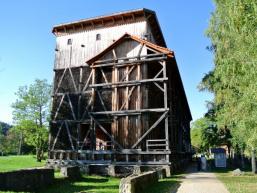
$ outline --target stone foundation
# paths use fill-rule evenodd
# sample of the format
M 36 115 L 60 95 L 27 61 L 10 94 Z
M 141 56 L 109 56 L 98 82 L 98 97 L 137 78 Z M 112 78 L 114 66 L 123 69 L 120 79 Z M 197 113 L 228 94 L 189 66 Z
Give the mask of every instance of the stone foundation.
M 79 166 L 70 166 L 68 167 L 61 167 L 61 170 L 60 171 L 63 176 L 69 178 L 71 180 L 77 180 L 81 178 L 81 175 Z

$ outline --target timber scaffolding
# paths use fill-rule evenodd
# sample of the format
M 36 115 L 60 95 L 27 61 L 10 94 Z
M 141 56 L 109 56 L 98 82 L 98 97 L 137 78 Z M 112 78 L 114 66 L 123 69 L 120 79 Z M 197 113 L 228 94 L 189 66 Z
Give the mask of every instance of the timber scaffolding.
M 174 53 L 168 49 L 157 45 L 130 34 L 125 34 L 98 54 L 85 63 L 89 64 L 75 67 L 71 65 L 73 48 L 69 47 L 70 60 L 64 68 L 55 68 L 52 115 L 50 124 L 49 149 L 49 161 L 77 162 L 84 164 L 145 165 L 169 165 L 176 160 L 184 159 L 190 155 L 190 132 L 189 123 L 192 118 L 190 113 L 182 83 L 177 66 Z M 133 44 L 137 51 L 133 56 L 123 56 L 124 44 Z

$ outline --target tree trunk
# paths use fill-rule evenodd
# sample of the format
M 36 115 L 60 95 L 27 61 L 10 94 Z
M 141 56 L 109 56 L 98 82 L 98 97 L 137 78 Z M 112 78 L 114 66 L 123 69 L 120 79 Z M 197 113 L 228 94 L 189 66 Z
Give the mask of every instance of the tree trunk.
M 231 149 L 230 145 L 227 145 L 228 151 L 228 158 L 231 159 Z
M 244 156 L 244 152 L 245 151 L 241 150 L 241 168 L 244 169 L 245 169 L 245 165 Z
M 252 172 L 252 173 L 256 174 L 256 161 L 255 156 L 256 158 L 256 152 L 254 148 L 252 148 L 251 157 Z
M 40 148 L 36 148 L 36 157 L 38 162 L 41 162 L 42 159 L 41 154 L 41 149 Z
M 18 151 L 18 155 L 21 155 L 22 153 L 22 146 L 23 136 L 22 131 L 20 135 L 19 147 Z

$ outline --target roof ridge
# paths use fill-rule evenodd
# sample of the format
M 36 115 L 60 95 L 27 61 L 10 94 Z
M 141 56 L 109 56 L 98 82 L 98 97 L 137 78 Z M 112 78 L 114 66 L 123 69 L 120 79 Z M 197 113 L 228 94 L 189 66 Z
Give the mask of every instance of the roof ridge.
M 107 52 L 114 47 L 120 42 L 124 39 L 126 38 L 130 38 L 142 44 L 148 45 L 151 48 L 157 51 L 161 52 L 165 54 L 167 54 L 168 57 L 174 57 L 174 52 L 169 49 L 165 47 L 159 46 L 158 45 L 151 42 L 143 39 L 137 36 L 129 34 L 130 33 L 126 33 L 123 35 L 118 39 L 110 45 L 104 49 L 104 50 L 87 61 L 87 63 L 91 64 L 92 63 L 98 58 L 102 56 Z

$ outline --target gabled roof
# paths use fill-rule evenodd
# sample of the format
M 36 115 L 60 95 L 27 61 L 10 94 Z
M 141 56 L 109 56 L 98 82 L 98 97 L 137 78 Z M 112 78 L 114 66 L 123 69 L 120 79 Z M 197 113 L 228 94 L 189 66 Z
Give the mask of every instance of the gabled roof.
M 120 12 L 107 15 L 100 16 L 86 19 L 84 19 L 72 22 L 64 23 L 57 25 L 53 27 L 52 31 L 56 36 L 65 34 L 74 33 L 88 29 L 92 29 L 104 27 L 109 27 L 114 25 L 118 25 L 126 23 L 131 23 L 144 20 L 148 22 L 151 27 L 151 31 L 152 31 L 154 37 L 159 45 L 166 47 L 165 39 L 164 39 L 158 20 L 155 12 L 151 10 L 143 8 L 139 9 L 138 9 Z
M 113 49 L 118 45 L 124 41 L 130 39 L 139 42 L 141 44 L 143 44 L 152 49 L 158 52 L 165 54 L 169 57 L 174 57 L 174 52 L 170 50 L 167 48 L 159 46 L 153 43 L 146 40 L 144 40 L 136 36 L 126 33 L 122 36 L 108 47 L 100 53 L 95 56 L 87 61 L 85 62 L 89 65 L 98 60 L 102 57 L 107 53 Z

